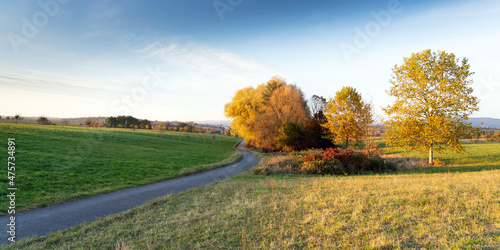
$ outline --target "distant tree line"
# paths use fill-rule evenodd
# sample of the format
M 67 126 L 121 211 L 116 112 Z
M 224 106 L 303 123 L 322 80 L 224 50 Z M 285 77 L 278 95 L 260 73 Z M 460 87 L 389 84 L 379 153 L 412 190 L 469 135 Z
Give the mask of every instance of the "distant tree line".
M 171 131 L 191 133 L 205 133 L 226 135 L 230 135 L 230 128 L 220 125 L 216 126 L 212 125 L 203 125 L 197 124 L 193 122 L 164 122 L 152 121 L 145 119 L 139 119 L 132 116 L 111 116 L 99 121 L 88 119 L 84 122 L 87 127 L 92 127 L 99 128 L 97 127 L 118 128 L 128 128 L 145 129 L 161 131 Z
M 231 135 L 230 128 L 219 125 L 202 125 L 190 122 L 191 123 L 183 122 L 158 122 L 153 124 L 153 129 L 161 131 L 173 131 L 191 133 L 205 133 L 212 134 Z
M 18 120 L 22 120 L 25 118 L 23 117 L 19 114 L 17 114 L 13 117 L 9 117 L 8 115 L 5 119 L 6 120 L 16 120 L 16 125 L 18 121 Z M 2 116 L 0 116 L 0 120 L 2 120 Z
M 107 127 L 116 128 L 129 128 L 148 129 L 152 129 L 152 122 L 146 119 L 138 119 L 132 116 L 120 116 L 114 117 L 113 116 L 106 118 L 107 119 L 103 122 L 103 126 Z
M 51 120 L 43 115 L 39 117 L 31 120 L 39 125 L 59 125 L 66 126 L 70 124 L 70 123 L 84 125 L 88 127 L 101 128 L 127 128 L 144 129 L 162 131 L 171 131 L 191 133 L 204 133 L 213 134 L 230 135 L 231 128 L 221 125 L 198 124 L 193 122 L 164 122 L 152 121 L 145 119 L 139 119 L 132 116 L 123 116 L 97 117 L 75 118 L 66 118 Z M 15 121 L 17 124 L 17 121 L 26 119 L 22 115 L 18 114 L 14 116 L 0 116 L 0 120 Z

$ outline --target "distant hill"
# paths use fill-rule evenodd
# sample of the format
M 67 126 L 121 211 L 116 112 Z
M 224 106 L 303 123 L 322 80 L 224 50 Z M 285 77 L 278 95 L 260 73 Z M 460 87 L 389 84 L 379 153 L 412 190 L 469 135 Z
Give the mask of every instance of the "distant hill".
M 472 118 L 469 118 L 469 122 L 472 123 L 473 126 L 476 126 L 481 125 L 481 127 L 488 128 L 496 128 L 500 129 L 500 119 L 495 118 L 481 117 L 477 117 Z M 481 124 L 482 122 L 482 126 Z

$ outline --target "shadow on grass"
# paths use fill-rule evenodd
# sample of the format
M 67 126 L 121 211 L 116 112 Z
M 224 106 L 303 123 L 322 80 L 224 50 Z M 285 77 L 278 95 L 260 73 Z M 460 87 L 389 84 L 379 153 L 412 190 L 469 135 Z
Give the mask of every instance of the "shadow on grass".
M 415 173 L 417 174 L 421 173 L 425 174 L 442 173 L 446 173 L 467 172 L 477 172 L 482 171 L 499 170 L 500 168 L 500 164 L 496 165 L 492 165 L 472 166 L 454 166 L 432 167 L 428 167 L 423 169 L 406 171 L 400 171 L 392 173 L 394 174 L 411 174 Z
M 423 169 L 389 172 L 381 173 L 365 172 L 355 175 L 326 175 L 304 174 L 273 174 L 265 175 L 249 173 L 249 172 L 232 177 L 232 179 L 264 179 L 268 178 L 287 179 L 306 178 L 327 177 L 331 177 L 333 176 L 342 178 L 342 177 L 365 176 L 395 175 L 422 174 L 429 174 L 452 173 L 460 173 L 475 172 L 496 170 L 500 170 L 500 164 L 496 165 L 469 166 L 454 166 L 432 167 L 428 167 Z

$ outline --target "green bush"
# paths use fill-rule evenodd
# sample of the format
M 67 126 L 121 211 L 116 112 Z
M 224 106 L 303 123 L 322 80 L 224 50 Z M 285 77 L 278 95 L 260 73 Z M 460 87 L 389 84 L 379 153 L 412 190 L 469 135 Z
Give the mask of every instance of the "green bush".
M 394 164 L 384 159 L 378 155 L 374 155 L 369 159 L 370 161 L 370 165 L 369 163 L 370 168 L 366 170 L 376 172 L 382 172 L 395 171 L 397 170 L 397 166 Z
M 367 154 L 350 150 L 341 150 L 337 148 L 335 149 L 330 148 L 322 152 L 312 152 L 302 158 L 303 163 L 300 171 L 313 174 L 358 174 L 364 172 L 374 172 L 378 173 L 397 170 L 395 165 L 383 159 L 378 155 L 374 155 L 370 157 Z

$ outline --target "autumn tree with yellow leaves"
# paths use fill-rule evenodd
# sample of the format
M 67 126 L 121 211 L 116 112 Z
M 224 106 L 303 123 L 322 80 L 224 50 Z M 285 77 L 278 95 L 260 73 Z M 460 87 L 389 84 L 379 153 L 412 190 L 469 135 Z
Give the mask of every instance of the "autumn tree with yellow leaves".
M 386 123 L 387 130 L 386 134 L 390 146 L 400 146 L 429 153 L 429 164 L 433 164 L 433 153 L 449 147 L 452 151 L 462 151 L 463 149 L 459 139 L 472 131 L 472 126 L 465 122 L 473 112 L 478 110 L 478 99 L 471 94 L 473 93 L 470 66 L 466 58 L 458 59 L 453 53 L 449 54 L 443 51 L 433 52 L 429 49 L 418 53 L 414 53 L 411 57 L 405 58 L 402 65 L 395 65 L 391 82 L 392 86 L 388 92 L 389 95 L 395 98 L 394 104 L 387 106 L 384 110 L 389 117 Z
M 224 110 L 226 117 L 233 118 L 231 125 L 233 135 L 243 137 L 247 145 L 252 145 L 255 138 L 255 133 L 253 127 L 256 117 L 264 105 L 263 98 L 264 85 L 259 85 L 256 89 L 252 87 L 248 87 L 237 91 L 231 102 L 226 104 Z
M 224 109 L 226 117 L 233 119 L 231 126 L 235 134 L 244 138 L 247 145 L 254 146 L 270 150 L 295 150 L 305 143 L 302 139 L 305 134 L 307 134 L 309 114 L 308 108 L 301 91 L 295 86 L 287 84 L 283 78 L 275 76 L 266 83 L 260 85 L 256 88 L 248 87 L 237 91 L 231 102 L 226 104 Z
M 365 103 L 362 98 L 355 88 L 351 87 L 343 87 L 341 90 L 337 91 L 335 97 L 330 99 L 325 108 L 326 123 L 322 125 L 330 130 L 332 142 L 336 144 L 345 143 L 346 148 L 349 148 L 354 142 L 358 144 L 361 142 L 367 127 L 373 124 L 371 104 Z

